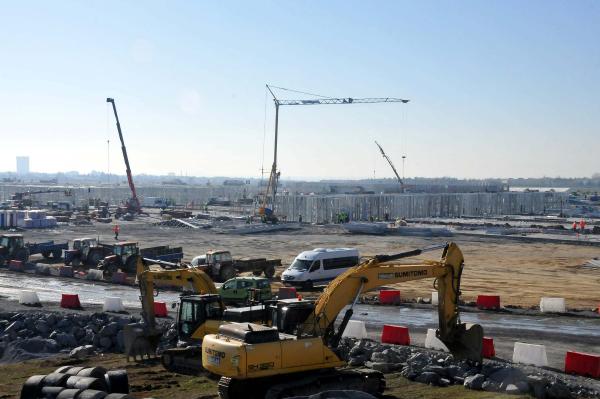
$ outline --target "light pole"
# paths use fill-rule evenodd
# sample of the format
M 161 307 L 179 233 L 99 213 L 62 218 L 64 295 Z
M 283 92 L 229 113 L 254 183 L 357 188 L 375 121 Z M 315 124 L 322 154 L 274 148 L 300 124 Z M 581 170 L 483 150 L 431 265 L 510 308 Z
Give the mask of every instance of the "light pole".
M 405 176 L 405 163 L 406 155 L 403 155 L 402 158 L 402 179 L 404 182 Z

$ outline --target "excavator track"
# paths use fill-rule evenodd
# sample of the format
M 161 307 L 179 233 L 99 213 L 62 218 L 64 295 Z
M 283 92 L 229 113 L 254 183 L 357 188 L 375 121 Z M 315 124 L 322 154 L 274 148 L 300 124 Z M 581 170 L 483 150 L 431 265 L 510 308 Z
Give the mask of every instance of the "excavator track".
M 188 347 L 186 348 L 172 348 L 164 351 L 161 356 L 161 362 L 166 370 L 180 374 L 193 375 L 197 375 L 203 371 L 204 371 L 201 361 L 201 347 Z
M 385 380 L 383 374 L 377 371 L 368 369 L 335 369 L 315 372 L 301 373 L 296 373 L 288 375 L 247 380 L 237 380 L 222 376 L 218 385 L 219 398 L 226 399 L 254 398 L 259 399 L 281 399 L 296 396 L 305 396 L 329 390 L 356 390 L 366 392 L 379 397 L 385 389 Z

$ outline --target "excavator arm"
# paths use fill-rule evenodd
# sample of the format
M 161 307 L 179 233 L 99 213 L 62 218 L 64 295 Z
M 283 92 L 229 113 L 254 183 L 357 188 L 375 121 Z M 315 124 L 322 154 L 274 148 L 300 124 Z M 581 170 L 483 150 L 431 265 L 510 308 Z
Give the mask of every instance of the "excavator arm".
M 338 315 L 348 304 L 355 304 L 361 294 L 381 286 L 409 281 L 432 278 L 437 289 L 439 301 L 438 305 L 439 325 L 437 336 L 450 350 L 455 356 L 481 362 L 483 330 L 480 325 L 468 325 L 460 322 L 459 309 L 460 284 L 464 261 L 462 253 L 456 244 L 450 243 L 443 246 L 443 253 L 440 261 L 425 261 L 419 264 L 401 264 L 392 262 L 399 259 L 418 255 L 427 250 L 438 249 L 440 246 L 393 255 L 383 255 L 377 256 L 347 271 L 339 276 L 330 284 L 316 302 L 314 313 L 304 322 L 303 329 L 305 333 L 321 336 L 330 347 L 336 347 L 352 314 L 352 307 L 347 310 L 337 331 L 334 325 Z

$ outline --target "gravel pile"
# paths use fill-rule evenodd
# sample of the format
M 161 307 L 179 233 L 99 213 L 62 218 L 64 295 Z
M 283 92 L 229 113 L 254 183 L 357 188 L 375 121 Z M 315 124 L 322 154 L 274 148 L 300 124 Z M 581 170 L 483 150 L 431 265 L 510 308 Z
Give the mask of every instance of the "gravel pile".
M 340 355 L 348 361 L 349 365 L 357 367 L 363 366 L 386 373 L 398 372 L 409 380 L 442 387 L 450 385 L 460 384 L 469 389 L 516 394 L 529 394 L 537 398 L 552 399 L 568 399 L 577 397 L 600 398 L 600 381 L 581 377 L 571 376 L 543 369 L 490 360 L 486 360 L 482 366 L 476 366 L 464 361 L 455 360 L 451 354 L 413 347 L 382 344 L 371 340 L 359 340 L 344 338 L 340 344 Z
M 42 312 L 5 312 L 0 314 L 0 363 L 9 363 L 54 355 L 58 353 L 70 353 L 72 357 L 81 358 L 99 352 L 124 352 L 123 328 L 126 324 L 138 322 L 138 318 L 130 316 L 116 316 L 103 313 L 86 314 Z

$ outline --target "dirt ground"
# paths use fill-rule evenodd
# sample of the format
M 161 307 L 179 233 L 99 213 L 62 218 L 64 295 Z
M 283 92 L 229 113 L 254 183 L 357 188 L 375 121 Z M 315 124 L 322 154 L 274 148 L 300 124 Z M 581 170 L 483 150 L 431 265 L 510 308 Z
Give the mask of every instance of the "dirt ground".
M 204 375 L 192 376 L 172 373 L 165 371 L 159 361 L 149 361 L 143 364 L 127 363 L 123 355 L 105 355 L 96 358 L 83 361 L 65 358 L 58 358 L 28 361 L 16 364 L 4 365 L 0 367 L 3 376 L 0 380 L 0 399 L 15 399 L 19 397 L 22 384 L 26 381 L 29 376 L 39 374 L 47 374 L 64 365 L 102 366 L 108 369 L 126 369 L 128 373 L 132 395 L 137 398 L 153 397 L 159 399 L 217 399 L 217 380 Z M 385 398 L 428 399 L 443 397 L 447 399 L 483 399 L 503 397 L 509 397 L 501 394 L 468 390 L 461 386 L 452 386 L 445 388 L 432 387 L 424 384 L 411 382 L 397 374 L 386 375 L 386 381 L 388 388 L 385 393 Z M 527 398 L 527 396 L 516 396 L 510 395 L 514 398 Z
M 498 238 L 481 238 L 458 236 L 451 239 L 459 244 L 464 253 L 466 264 L 461 286 L 464 300 L 474 300 L 478 294 L 497 294 L 501 296 L 502 305 L 538 306 L 541 297 L 565 297 L 568 308 L 597 308 L 600 303 L 600 270 L 592 270 L 579 267 L 591 258 L 600 256 L 600 248 L 587 246 L 541 243 L 524 243 Z M 209 249 L 221 248 L 230 250 L 235 257 L 258 256 L 281 258 L 284 265 L 289 265 L 298 253 L 318 247 L 357 247 L 364 256 L 387 253 L 393 253 L 443 242 L 445 238 L 427 238 L 396 236 L 372 236 L 343 234 L 337 227 L 307 226 L 299 231 L 252 235 L 217 234 L 209 230 L 193 230 L 152 226 L 142 219 L 131 222 L 120 222 L 121 229 L 120 240 L 137 240 L 141 247 L 159 245 L 183 246 L 187 261 Z M 24 233 L 27 241 L 39 241 L 53 239 L 58 241 L 86 236 L 99 237 L 102 241 L 114 242 L 110 224 L 96 224 L 92 226 L 65 227 L 54 230 L 32 230 Z M 400 288 L 404 298 L 429 297 L 432 287 L 432 281 L 425 280 L 401 284 Z M 434 259 L 440 254 L 431 252 L 426 257 Z

